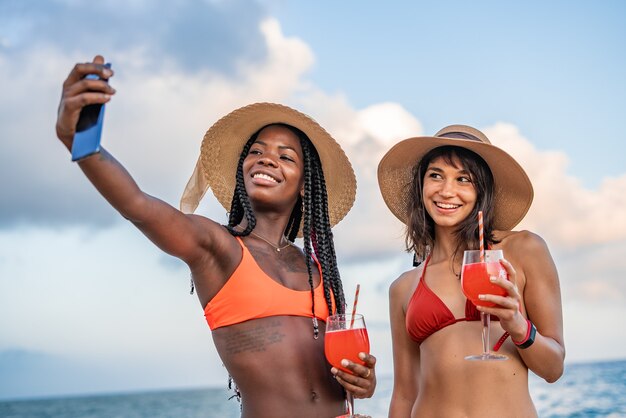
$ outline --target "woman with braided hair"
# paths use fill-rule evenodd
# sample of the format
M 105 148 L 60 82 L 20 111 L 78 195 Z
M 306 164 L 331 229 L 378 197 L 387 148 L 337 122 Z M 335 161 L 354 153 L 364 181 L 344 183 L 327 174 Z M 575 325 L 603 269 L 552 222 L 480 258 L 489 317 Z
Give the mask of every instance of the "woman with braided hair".
M 191 270 L 192 290 L 196 290 L 219 355 L 236 385 L 241 398 L 243 417 L 334 417 L 345 412 L 345 390 L 359 398 L 371 397 L 376 385 L 374 356 L 361 352 L 362 364 L 347 363 L 350 374 L 329 366 L 324 355 L 325 320 L 331 314 L 344 312 L 345 302 L 336 260 L 331 228 L 345 216 L 354 202 L 356 182 L 351 165 L 338 143 L 315 121 L 296 110 L 277 104 L 257 103 L 233 111 L 211 126 L 204 137 L 198 162 L 183 194 L 180 211 L 141 191 L 127 171 L 105 150 L 79 161 L 80 168 L 109 203 L 136 226 L 162 250 L 185 261 Z M 76 65 L 65 81 L 56 125 L 57 135 L 66 147 L 71 148 L 80 111 L 85 105 L 108 102 L 115 91 L 104 81 L 84 79 L 87 74 L 96 74 L 107 81 L 113 74 L 100 55 L 93 62 Z M 193 213 L 208 187 L 230 213 L 227 226 Z M 303 250 L 293 243 L 298 236 L 303 238 Z

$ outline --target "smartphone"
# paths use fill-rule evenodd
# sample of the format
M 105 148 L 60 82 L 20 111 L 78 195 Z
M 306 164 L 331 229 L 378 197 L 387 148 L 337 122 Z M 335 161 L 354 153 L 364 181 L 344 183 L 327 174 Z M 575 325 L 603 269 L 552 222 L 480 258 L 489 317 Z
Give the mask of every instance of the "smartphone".
M 100 146 L 105 106 L 102 104 L 92 104 L 84 107 L 81 111 L 77 125 L 72 147 L 72 161 L 78 161 L 100 151 Z M 96 74 L 89 74 L 84 78 L 89 79 L 101 79 Z M 104 65 L 110 69 L 112 64 L 108 63 Z

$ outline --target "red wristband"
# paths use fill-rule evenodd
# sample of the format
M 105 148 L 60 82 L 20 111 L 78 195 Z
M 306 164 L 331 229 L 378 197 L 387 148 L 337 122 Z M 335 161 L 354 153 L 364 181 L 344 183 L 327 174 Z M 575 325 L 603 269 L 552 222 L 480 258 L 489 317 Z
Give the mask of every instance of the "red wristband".
M 527 332 L 525 337 L 522 341 L 518 341 L 512 340 L 515 345 L 519 348 L 524 349 L 530 347 L 534 342 L 536 334 L 536 328 L 533 323 L 529 320 L 527 318 L 527 326 L 528 324 Z

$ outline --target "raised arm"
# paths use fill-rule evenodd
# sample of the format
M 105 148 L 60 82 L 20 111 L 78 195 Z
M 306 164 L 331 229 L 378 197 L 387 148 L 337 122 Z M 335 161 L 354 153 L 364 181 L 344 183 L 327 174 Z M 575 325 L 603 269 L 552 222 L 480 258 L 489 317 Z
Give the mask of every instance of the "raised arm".
M 225 233 L 219 225 L 205 218 L 186 215 L 164 202 L 141 191 L 133 179 L 120 163 L 113 158 L 106 150 L 102 149 L 100 153 L 87 157 L 78 163 L 83 172 L 105 199 L 124 217 L 132 222 L 161 249 L 190 263 L 199 258 L 214 246 L 218 236 Z M 58 112 L 56 127 L 57 136 L 67 148 L 71 148 L 81 109 L 86 105 L 107 103 L 116 92 L 106 81 L 84 79 L 86 74 L 96 74 L 107 81 L 114 73 L 104 66 L 104 57 L 96 56 L 92 63 L 77 64 L 72 70 L 63 84 L 63 90 Z
M 411 272 L 406 272 L 393 282 L 389 291 L 391 331 L 392 335 L 394 382 L 388 418 L 405 418 L 410 416 L 412 408 L 417 398 L 418 391 L 419 353 L 419 348 L 410 338 L 406 330 L 405 321 L 405 303 L 407 296 L 411 292 L 412 276 Z

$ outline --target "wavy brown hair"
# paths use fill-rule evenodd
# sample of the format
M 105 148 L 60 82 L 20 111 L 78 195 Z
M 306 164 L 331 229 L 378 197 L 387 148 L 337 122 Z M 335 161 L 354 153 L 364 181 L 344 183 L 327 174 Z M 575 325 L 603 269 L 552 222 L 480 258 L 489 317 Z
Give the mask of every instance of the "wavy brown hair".
M 486 247 L 498 242 L 493 236 L 494 208 L 494 200 L 495 188 L 493 176 L 489 167 L 479 155 L 465 148 L 453 146 L 441 146 L 427 152 L 413 169 L 413 180 L 409 187 L 409 198 L 407 211 L 409 214 L 405 239 L 407 252 L 414 251 L 417 260 L 424 260 L 435 243 L 435 235 L 434 222 L 425 208 L 423 198 L 423 183 L 424 177 L 430 163 L 437 158 L 442 158 L 446 163 L 465 170 L 470 174 L 471 181 L 477 193 L 476 203 L 470 215 L 459 224 L 456 230 L 457 244 L 454 255 L 463 250 L 479 248 L 478 220 L 478 212 L 483 211 L 484 237 Z

